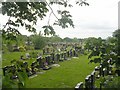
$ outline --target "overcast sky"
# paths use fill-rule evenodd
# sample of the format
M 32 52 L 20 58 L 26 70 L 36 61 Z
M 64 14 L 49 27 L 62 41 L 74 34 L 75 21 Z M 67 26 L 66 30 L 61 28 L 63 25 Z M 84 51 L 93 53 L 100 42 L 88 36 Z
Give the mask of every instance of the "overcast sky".
M 107 38 L 108 36 L 112 36 L 112 32 L 114 32 L 117 28 L 118 30 L 118 4 L 119 0 L 87 0 L 90 5 L 91 6 L 85 6 L 83 5 L 82 7 L 74 4 L 75 3 L 74 1 L 76 0 L 71 0 L 72 4 L 75 6 L 69 9 L 68 7 L 68 9 L 73 17 L 72 17 L 75 27 L 75 28 L 70 27 L 65 29 L 62 29 L 62 28 L 58 26 L 54 26 L 56 34 L 57 35 L 58 35 L 62 38 L 66 37 L 75 38 L 73 37 L 81 38 L 94 37 L 98 37 Z M 42 26 L 47 24 L 48 17 L 47 17 L 42 21 L 38 20 L 37 26 L 37 31 L 42 30 L 41 28 Z M 5 24 L 8 18 L 5 16 L 0 15 L 0 21 L 1 25 Z M 20 32 L 23 34 L 29 35 L 32 33 L 29 33 L 22 28 L 19 28 Z M 54 22 L 52 21 L 55 20 L 54 16 L 52 14 L 50 22 Z M 54 10 L 55 13 L 56 11 L 56 9 L 61 7 L 57 6 L 53 6 Z

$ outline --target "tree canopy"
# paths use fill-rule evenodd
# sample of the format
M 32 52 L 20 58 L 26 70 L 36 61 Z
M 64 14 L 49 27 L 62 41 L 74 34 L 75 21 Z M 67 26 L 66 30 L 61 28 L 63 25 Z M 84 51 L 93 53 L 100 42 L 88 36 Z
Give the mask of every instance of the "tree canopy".
M 50 18 L 48 21 L 48 25 L 43 26 L 45 36 L 46 35 L 50 35 L 48 34 L 54 35 L 55 33 L 53 26 L 53 25 L 57 25 L 62 27 L 63 28 L 68 28 L 70 26 L 74 27 L 73 21 L 72 20 L 72 16 L 69 11 L 65 10 L 58 10 L 58 15 L 60 15 L 59 19 L 56 14 L 54 12 L 52 7 L 50 7 L 54 4 L 57 4 L 64 7 L 64 8 L 68 7 L 72 8 L 74 6 L 68 2 L 70 1 L 68 0 L 62 0 L 56 1 L 52 0 L 54 1 L 49 0 L 49 3 L 47 0 L 36 2 L 17 2 L 20 0 L 16 0 L 16 2 L 2 2 L 2 14 L 5 15 L 9 16 L 9 18 L 7 22 L 6 21 L 6 25 L 3 26 L 2 31 L 3 36 L 6 36 L 10 38 L 14 38 L 15 37 L 19 34 L 20 34 L 19 30 L 17 28 L 21 26 L 23 27 L 30 32 L 34 32 L 35 34 L 36 30 L 35 26 L 38 20 L 38 19 L 43 20 L 46 16 L 48 12 L 51 12 L 49 16 L 49 19 L 52 13 L 54 15 L 56 19 L 54 23 L 53 24 L 49 24 L 49 22 Z M 76 1 L 76 3 L 77 4 L 82 6 L 83 4 L 86 5 L 90 5 L 85 1 L 87 0 L 80 0 Z

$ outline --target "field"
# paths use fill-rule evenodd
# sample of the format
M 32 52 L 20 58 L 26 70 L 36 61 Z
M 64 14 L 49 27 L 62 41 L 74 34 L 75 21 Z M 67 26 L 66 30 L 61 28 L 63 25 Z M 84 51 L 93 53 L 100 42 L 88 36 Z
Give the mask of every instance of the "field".
M 41 73 L 37 74 L 36 75 L 29 78 L 26 82 L 27 85 L 25 86 L 28 88 L 73 88 L 75 87 L 77 83 L 82 82 L 84 82 L 86 76 L 91 73 L 94 69 L 94 67 L 97 65 L 93 63 L 88 64 L 89 60 L 87 59 L 87 55 L 80 55 L 80 56 L 76 58 L 72 58 L 69 60 L 65 60 L 62 62 L 57 63 L 61 66 L 57 67 L 53 66 L 50 70 L 41 70 Z M 3 55 L 4 60 L 3 61 L 3 66 L 8 65 L 10 64 L 10 60 L 11 61 L 13 56 L 14 56 L 14 60 L 15 59 L 19 58 L 20 55 L 25 53 L 15 52 L 14 52 L 12 53 Z M 32 60 L 28 60 L 29 64 L 36 59 L 30 59 Z M 7 60 L 8 58 L 9 60 Z

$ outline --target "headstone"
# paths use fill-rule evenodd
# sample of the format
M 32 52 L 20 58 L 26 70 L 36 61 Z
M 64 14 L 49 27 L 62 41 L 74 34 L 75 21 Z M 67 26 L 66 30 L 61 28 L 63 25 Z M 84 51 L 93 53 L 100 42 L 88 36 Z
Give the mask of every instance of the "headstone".
M 45 57 L 42 57 L 41 64 L 41 68 L 45 67 L 44 66 L 44 62 L 46 62 Z
M 54 62 L 55 57 L 53 56 L 56 54 L 52 53 L 51 56 L 52 54 L 52 59 Z
M 43 48 L 43 56 L 45 53 L 45 48 Z
M 60 53 L 60 60 L 58 61 L 63 61 L 64 60 L 63 55 L 63 53 Z
M 38 68 L 42 68 L 42 57 L 38 57 L 37 60 L 38 64 Z
M 85 79 L 85 89 L 89 89 L 89 78 L 87 76 Z
M 73 53 L 71 48 L 70 53 L 70 57 L 72 57 L 72 53 Z
M 109 65 L 109 75 L 112 75 L 112 65 Z
M 50 56 L 46 56 L 45 58 L 47 63 L 48 63 L 48 65 L 52 64 L 50 62 Z
M 28 66 L 28 62 L 23 62 L 23 65 L 21 65 L 25 68 L 29 67 Z
M 48 65 L 52 64 L 51 63 L 51 59 L 49 54 L 47 58 L 48 58 Z
M 105 75 L 106 69 L 104 67 L 103 70 L 102 76 L 104 77 Z
M 95 71 L 99 71 L 99 67 L 97 65 L 95 68 Z
M 60 54 L 58 53 L 56 54 L 57 60 L 58 62 L 60 59 Z
M 47 62 L 44 62 L 44 65 L 43 70 L 48 70 L 52 67 L 49 67 Z
M 64 60 L 67 60 L 67 56 L 65 51 L 64 54 Z
M 73 55 L 75 58 L 76 54 L 75 50 L 73 50 L 73 51 Z
M 28 53 L 26 53 L 26 59 L 29 59 L 30 58 L 30 54 Z
M 94 70 L 91 74 L 91 88 L 93 89 L 95 86 L 95 72 Z
M 99 71 L 100 69 L 99 73 L 100 71 L 100 77 L 103 73 L 103 64 L 101 62 L 99 69 L 100 67 Z
M 5 66 L 3 69 L 3 75 L 5 76 L 8 69 L 8 66 Z
M 22 54 L 20 57 L 20 60 L 25 60 L 24 56 Z
M 12 73 L 12 76 L 9 78 L 13 79 L 16 79 L 17 77 L 16 73 L 16 69 L 15 65 L 12 65 L 9 67 L 10 71 L 8 71 Z
M 89 89 L 91 86 L 91 79 L 90 81 L 91 75 L 88 75 L 85 79 L 85 89 Z
M 78 83 L 75 87 L 75 90 L 83 90 L 83 82 Z
M 49 51 L 49 48 L 45 48 L 48 50 L 46 51 L 48 55 Z
M 35 74 L 36 74 L 35 68 L 36 66 L 35 67 L 36 62 L 34 61 L 31 65 L 32 73 Z
M 67 51 L 67 55 L 69 58 L 70 54 L 69 51 Z

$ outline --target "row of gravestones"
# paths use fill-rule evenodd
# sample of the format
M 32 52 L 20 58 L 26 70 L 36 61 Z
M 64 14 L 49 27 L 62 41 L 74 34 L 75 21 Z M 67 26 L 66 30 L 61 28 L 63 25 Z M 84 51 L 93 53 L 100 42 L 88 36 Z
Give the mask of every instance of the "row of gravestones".
M 85 88 L 87 90 L 92 90 L 96 89 L 95 84 L 95 80 L 101 77 L 102 75 L 104 77 L 106 75 L 112 75 L 111 71 L 112 69 L 111 65 L 108 65 L 110 66 L 106 68 L 108 69 L 103 68 L 103 64 L 101 63 L 99 67 L 97 65 L 95 68 L 93 72 L 85 78 L 85 83 L 81 82 L 79 83 L 75 86 L 75 90 L 83 90 Z M 101 89 L 102 85 L 101 87 L 101 83 L 99 88 Z
M 53 44 L 53 43 L 50 44 L 49 44 L 44 48 L 43 49 L 43 54 L 50 54 L 52 51 L 53 53 L 56 52 L 55 49 L 58 51 L 63 51 L 68 50 L 66 49 L 70 46 L 73 48 L 82 50 L 80 49 L 82 48 L 75 48 L 78 47 L 76 44 L 77 43 L 71 44 L 60 43 L 62 44 L 58 43 L 60 44 L 56 43 Z M 58 48 L 59 48 L 59 49 L 58 50 Z
M 68 58 L 79 56 L 78 55 L 76 51 L 71 49 L 71 50 L 65 52 L 54 54 L 56 53 L 53 53 L 44 57 L 40 56 L 36 59 L 37 60 L 31 63 L 33 64 L 31 64 L 29 69 L 28 62 L 26 62 L 20 63 L 18 67 L 16 65 L 6 66 L 3 68 L 3 74 L 4 76 L 8 74 L 9 73 L 11 73 L 12 74 L 11 79 L 16 79 L 17 78 L 16 71 L 21 72 L 24 70 L 25 70 L 28 76 L 28 77 L 33 75 L 36 74 L 37 70 L 36 72 L 36 68 L 38 70 L 42 69 L 45 70 L 49 70 L 51 67 L 50 66 L 55 63 L 59 63 L 57 62 L 62 61 L 69 59 Z M 21 60 L 20 62 L 22 62 Z

